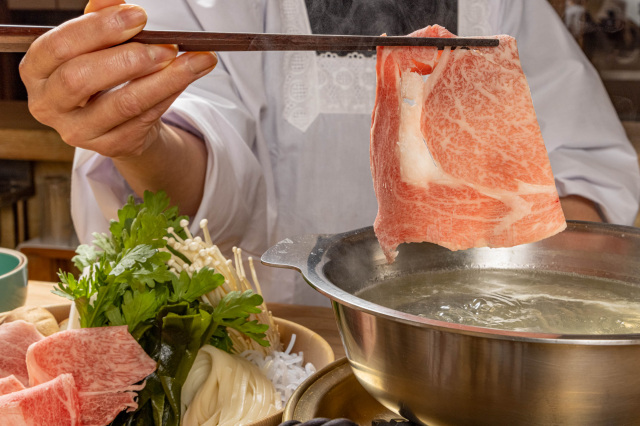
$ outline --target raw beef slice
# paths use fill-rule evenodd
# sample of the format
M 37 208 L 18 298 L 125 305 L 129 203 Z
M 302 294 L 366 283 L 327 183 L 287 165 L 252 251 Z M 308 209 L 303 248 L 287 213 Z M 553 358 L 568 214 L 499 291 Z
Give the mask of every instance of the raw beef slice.
M 72 375 L 66 374 L 34 387 L 11 393 L 0 397 L 0 425 L 31 426 L 48 425 L 81 426 L 79 399 Z
M 69 330 L 57 333 L 28 348 L 27 359 L 30 386 L 51 380 L 61 374 L 69 373 L 73 375 L 79 392 L 127 391 L 132 385 L 144 379 L 155 370 L 156 364 L 129 333 L 126 326 L 118 326 Z
M 139 406 L 135 400 L 136 393 L 131 392 L 115 392 L 93 393 L 80 392 L 79 397 L 82 426 L 101 426 L 110 424 L 122 410 L 133 411 Z
M 455 251 L 475 247 L 506 247 L 537 241 L 562 231 L 566 226 L 547 154 L 536 117 L 526 79 L 521 68 L 515 39 L 509 36 L 496 36 L 500 41 L 500 47 L 446 49 L 439 54 L 436 48 L 379 47 L 377 57 L 377 89 L 372 121 L 370 150 L 372 175 L 379 206 L 374 229 L 389 263 L 395 259 L 398 245 L 405 242 L 433 242 Z M 426 37 L 450 37 L 454 35 L 441 27 L 433 25 L 411 35 Z
M 14 375 L 10 375 L 10 376 L 0 379 L 0 396 L 4 395 L 25 389 L 25 387 Z
M 136 410 L 135 392 L 142 389 L 144 385 L 134 385 L 144 379 L 155 370 L 156 364 L 129 333 L 126 326 L 119 326 L 70 330 L 59 332 L 29 347 L 27 354 L 27 362 L 30 384 L 35 385 L 46 382 L 62 374 L 72 374 L 78 390 L 82 417 L 82 424 L 86 426 L 108 424 L 123 410 Z
M 45 338 L 39 333 L 34 325 L 23 320 L 19 320 L 0 325 L 0 378 L 14 375 L 24 386 L 28 386 L 28 377 L 26 361 L 26 356 L 27 350 L 30 345 Z

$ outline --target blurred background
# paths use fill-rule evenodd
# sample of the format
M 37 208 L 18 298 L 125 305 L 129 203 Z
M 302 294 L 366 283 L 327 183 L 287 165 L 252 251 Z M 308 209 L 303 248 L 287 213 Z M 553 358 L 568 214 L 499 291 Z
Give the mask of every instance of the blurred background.
M 26 103 L 26 93 L 17 72 L 22 54 L 0 53 L 0 246 L 19 249 L 28 255 L 30 263 L 29 279 L 56 281 L 58 269 L 73 271 L 71 260 L 77 243 L 72 227 L 69 208 L 69 185 L 73 149 L 64 144 L 55 131 L 36 122 L 29 114 Z M 636 148 L 640 151 L 640 0 L 548 0 L 599 73 L 630 139 Z M 57 25 L 82 13 L 87 0 L 0 0 L 0 24 Z
M 566 0 L 553 2 L 566 26 L 598 71 L 608 91 L 621 120 L 638 121 L 640 116 L 640 0 Z
M 28 113 L 26 92 L 18 74 L 18 66 L 23 54 L 17 53 L 0 53 L 0 246 L 19 249 L 29 257 L 29 279 L 57 281 L 57 270 L 75 271 L 70 260 L 78 243 L 72 227 L 69 207 L 70 177 L 73 149 L 63 143 L 58 134 L 50 128 L 40 124 Z M 0 0 L 0 24 L 56 25 L 82 14 L 86 0 Z

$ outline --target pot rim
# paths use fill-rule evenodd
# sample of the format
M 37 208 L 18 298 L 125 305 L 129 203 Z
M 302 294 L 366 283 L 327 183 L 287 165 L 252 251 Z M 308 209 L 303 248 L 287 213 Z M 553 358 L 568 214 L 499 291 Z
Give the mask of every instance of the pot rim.
M 339 307 L 351 308 L 375 316 L 417 327 L 433 329 L 476 337 L 532 343 L 608 346 L 640 345 L 640 333 L 591 335 L 592 334 L 561 334 L 503 330 L 458 324 L 425 318 L 391 309 L 362 299 L 337 287 L 324 275 L 323 268 L 328 260 L 326 254 L 335 243 L 359 234 L 373 232 L 373 226 L 367 227 L 336 234 L 308 235 L 295 239 L 287 239 L 268 250 L 262 257 L 262 263 L 269 266 L 281 267 L 298 270 L 308 284 L 331 300 L 335 313 L 339 316 Z M 633 235 L 640 239 L 640 229 L 628 226 L 578 221 L 567 221 L 567 230 L 587 232 L 594 230 L 604 234 L 624 235 Z M 302 239 L 308 247 L 312 245 L 305 262 L 289 263 L 280 261 L 284 250 L 295 247 Z M 312 239 L 316 244 L 309 244 Z

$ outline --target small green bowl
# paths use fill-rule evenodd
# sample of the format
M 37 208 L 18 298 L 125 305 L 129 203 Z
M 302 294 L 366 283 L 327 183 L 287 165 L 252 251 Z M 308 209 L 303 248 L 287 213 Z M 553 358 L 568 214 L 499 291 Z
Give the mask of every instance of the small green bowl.
M 27 266 L 27 257 L 19 251 L 4 248 L 0 248 L 0 312 L 9 311 L 21 306 L 25 304 L 27 293 L 27 285 L 28 281 Z

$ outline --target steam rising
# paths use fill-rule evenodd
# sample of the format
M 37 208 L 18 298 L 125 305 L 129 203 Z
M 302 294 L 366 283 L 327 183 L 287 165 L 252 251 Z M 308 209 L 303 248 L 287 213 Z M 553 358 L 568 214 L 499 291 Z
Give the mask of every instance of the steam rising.
M 443 26 L 455 33 L 457 30 L 458 0 L 305 0 L 313 34 L 375 35 L 405 35 L 429 25 L 438 24 Z

